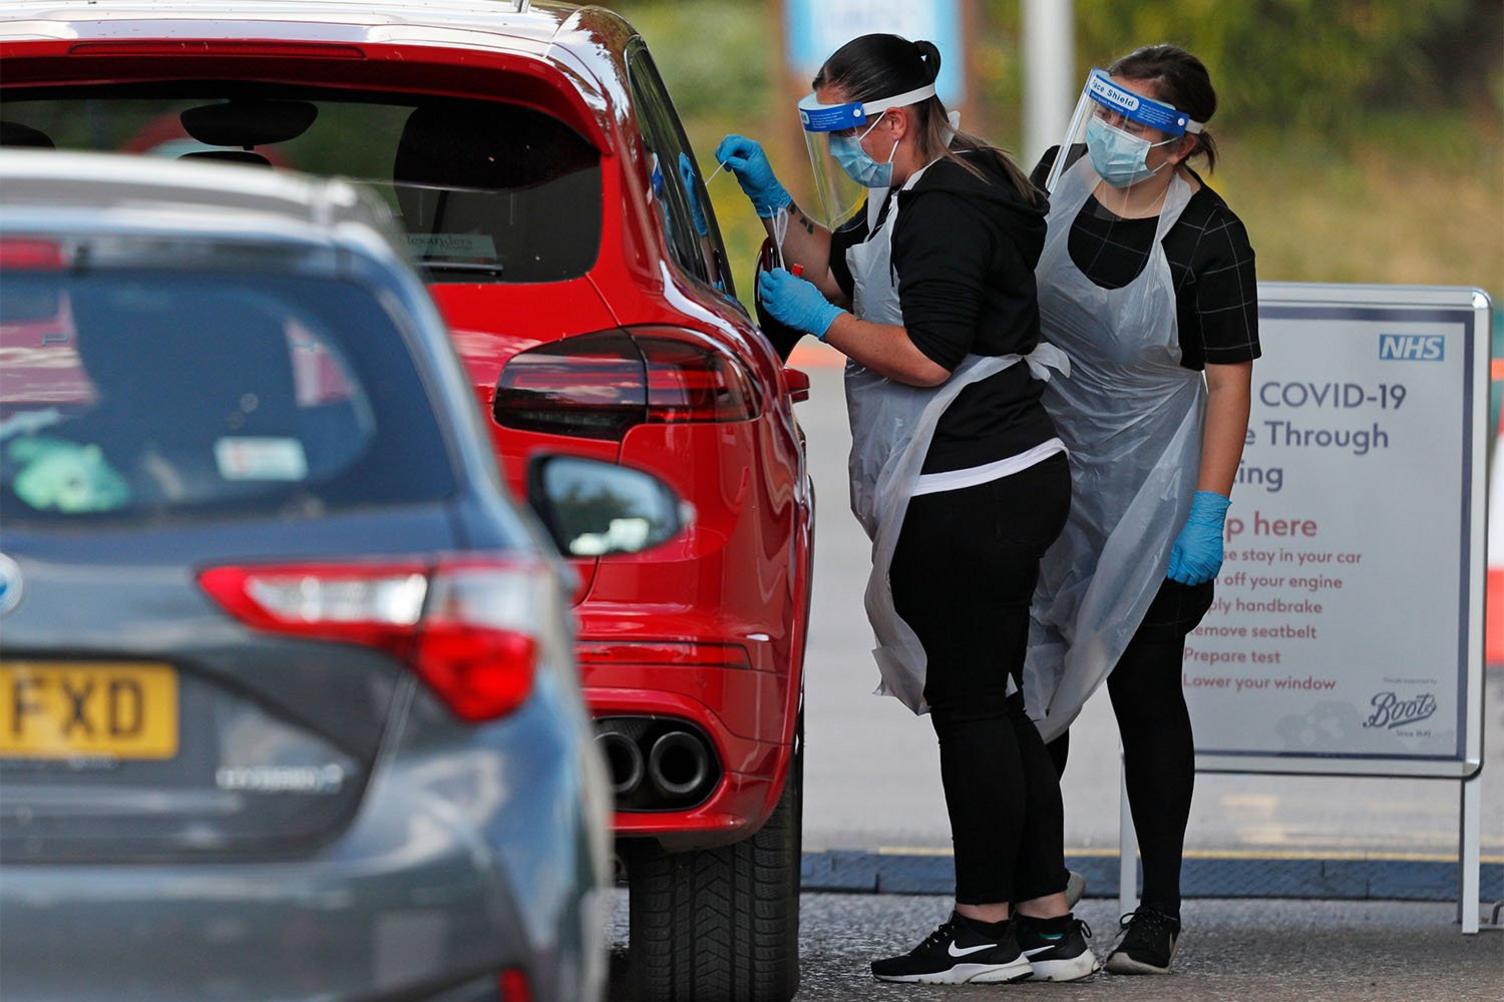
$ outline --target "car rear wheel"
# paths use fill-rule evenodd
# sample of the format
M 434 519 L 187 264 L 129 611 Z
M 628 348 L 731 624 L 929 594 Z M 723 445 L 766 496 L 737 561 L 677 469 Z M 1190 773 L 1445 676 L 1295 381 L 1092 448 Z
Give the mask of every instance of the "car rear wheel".
M 761 830 L 749 838 L 729 846 L 671 854 L 652 841 L 639 847 L 628 863 L 630 906 L 629 967 L 634 996 L 641 1002 L 789 1002 L 799 985 L 798 928 L 802 824 L 802 752 L 799 742 L 779 804 Z

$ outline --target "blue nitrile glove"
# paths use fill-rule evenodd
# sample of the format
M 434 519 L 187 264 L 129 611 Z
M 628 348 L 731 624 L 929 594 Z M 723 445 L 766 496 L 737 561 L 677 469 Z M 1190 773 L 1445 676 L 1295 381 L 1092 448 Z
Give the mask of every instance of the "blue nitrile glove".
M 1216 492 L 1198 491 L 1193 495 L 1190 511 L 1186 523 L 1173 545 L 1167 577 L 1184 585 L 1198 585 L 1214 579 L 1222 564 L 1224 556 L 1223 543 L 1225 518 L 1231 500 Z
M 782 268 L 776 268 L 759 274 L 757 286 L 758 299 L 773 318 L 792 328 L 810 333 L 823 340 L 831 324 L 844 311 L 827 300 L 816 286 Z
M 777 179 L 760 144 L 748 138 L 733 134 L 725 137 L 715 150 L 715 159 L 735 175 L 744 192 L 752 202 L 757 215 L 762 218 L 768 218 L 792 203 L 792 198 Z
M 707 219 L 696 192 L 694 165 L 686 152 L 680 152 L 678 158 L 679 172 L 692 215 L 692 223 L 699 236 L 708 236 L 709 231 Z

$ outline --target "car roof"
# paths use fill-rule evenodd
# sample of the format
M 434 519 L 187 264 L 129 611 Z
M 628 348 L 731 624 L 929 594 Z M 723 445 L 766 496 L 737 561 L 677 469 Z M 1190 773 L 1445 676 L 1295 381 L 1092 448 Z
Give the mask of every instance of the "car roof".
M 266 25 L 266 38 L 303 44 L 412 45 L 492 52 L 569 66 L 564 76 L 575 90 L 620 90 L 624 72 L 620 55 L 635 31 L 618 13 L 602 7 L 524 0 L 0 0 L 0 44 L 59 43 L 70 45 L 134 41 L 142 38 L 241 41 L 257 38 L 258 25 Z M 597 94 L 584 95 L 606 148 L 610 149 L 610 126 Z
M 399 28 L 426 28 L 465 32 L 473 36 L 456 42 L 498 48 L 534 47 L 568 41 L 558 38 L 568 26 L 587 29 L 605 22 L 624 24 L 618 15 L 604 8 L 525 0 L 8 0 L 0 10 L 0 38 L 71 38 L 115 37 L 112 25 L 124 21 L 161 21 L 165 35 L 203 34 L 190 26 L 210 21 L 296 23 L 313 39 L 378 42 L 391 40 L 390 33 Z M 68 25 L 66 37 L 47 25 Z
M 351 189 L 349 183 L 294 173 L 228 164 L 123 156 L 101 153 L 44 150 L 0 149 L 0 204 L 42 199 L 65 205 L 84 204 L 105 206 L 154 197 L 169 201 L 215 205 L 228 209 L 252 209 L 284 215 L 293 220 L 315 221 L 328 216 L 321 206 L 328 200 L 350 201 L 339 189 Z
M 9 229 L 169 232 L 340 245 L 351 244 L 352 230 L 361 229 L 389 246 L 395 243 L 387 210 L 348 182 L 242 165 L 167 160 L 112 154 L 38 150 L 0 149 L 0 217 Z M 354 241 L 369 246 L 369 238 Z

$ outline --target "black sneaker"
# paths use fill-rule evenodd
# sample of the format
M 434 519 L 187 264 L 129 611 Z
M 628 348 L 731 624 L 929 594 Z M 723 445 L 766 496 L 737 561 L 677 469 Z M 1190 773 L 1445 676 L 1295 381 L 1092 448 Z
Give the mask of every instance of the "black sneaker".
M 1064 982 L 1086 978 L 1101 968 L 1087 941 L 1093 935 L 1086 923 L 1069 915 L 1057 920 L 1041 920 L 1019 915 L 1016 924 L 1016 933 L 1019 947 L 1030 963 L 1032 980 Z
M 881 981 L 935 984 L 996 983 L 1025 980 L 1033 973 L 1029 960 L 1021 953 L 1012 922 L 980 923 L 954 913 L 951 917 L 912 951 L 903 956 L 874 961 L 872 967 L 874 977 Z
M 1177 946 L 1181 925 L 1179 919 L 1154 909 L 1141 906 L 1138 910 L 1122 917 L 1121 925 L 1127 930 L 1108 958 L 1106 969 L 1114 974 L 1168 974 Z

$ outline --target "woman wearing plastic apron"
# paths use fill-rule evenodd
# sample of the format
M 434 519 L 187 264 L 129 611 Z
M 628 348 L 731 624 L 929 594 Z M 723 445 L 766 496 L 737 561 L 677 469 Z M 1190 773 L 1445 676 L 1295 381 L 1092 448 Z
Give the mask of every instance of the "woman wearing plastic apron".
M 1098 966 L 1066 902 L 1062 810 L 1057 773 L 1022 701 L 1021 684 L 1030 602 L 1041 556 L 1061 530 L 1069 504 L 1069 465 L 1039 396 L 1059 353 L 1039 345 L 1033 266 L 1044 237 L 1042 197 L 1003 153 L 955 130 L 933 88 L 941 57 L 933 44 L 871 34 L 848 43 L 826 62 L 801 108 L 823 212 L 815 219 L 792 204 L 755 142 L 728 136 L 716 157 L 735 173 L 801 277 L 778 268 L 759 281 L 760 303 L 778 322 L 813 334 L 847 355 L 846 386 L 853 441 L 850 465 L 853 510 L 875 543 L 865 604 L 877 638 L 882 688 L 920 713 L 928 708 L 940 742 L 941 771 L 955 844 L 956 908 L 951 917 L 908 954 L 873 962 L 878 979 L 945 983 L 1084 978 Z
M 1069 525 L 1043 562 L 1026 674 L 1029 705 L 1063 770 L 1068 726 L 1105 675 L 1121 733 L 1127 790 L 1144 861 L 1144 899 L 1106 965 L 1117 973 L 1168 973 L 1179 934 L 1179 875 L 1194 778 L 1194 747 L 1180 675 L 1186 637 L 1211 606 L 1213 582 L 1221 564 L 1224 520 L 1247 432 L 1252 361 L 1259 354 L 1253 253 L 1240 220 L 1185 162 L 1196 155 L 1213 162 L 1216 150 L 1203 127 L 1217 104 L 1205 67 L 1191 54 L 1167 45 L 1138 50 L 1090 77 L 1060 163 L 1059 147 L 1047 153 L 1034 178 L 1051 189 L 1048 238 L 1037 271 L 1044 338 L 1071 356 L 1072 379 L 1050 386 L 1044 400 L 1070 449 L 1074 488 Z

